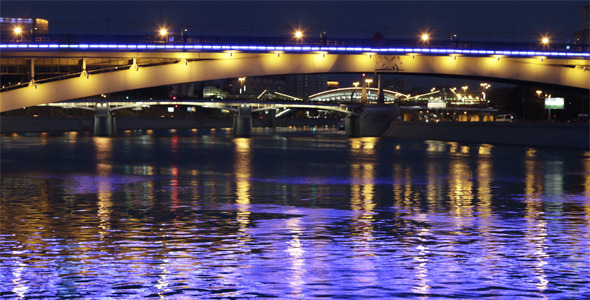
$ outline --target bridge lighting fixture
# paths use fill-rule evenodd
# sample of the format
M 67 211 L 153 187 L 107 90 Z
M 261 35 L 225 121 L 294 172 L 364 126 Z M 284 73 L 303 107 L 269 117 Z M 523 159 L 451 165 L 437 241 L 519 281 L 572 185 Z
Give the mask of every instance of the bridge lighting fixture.
M 235 45 L 225 44 L 221 45 L 185 44 L 168 45 L 156 44 L 90 44 L 86 43 L 80 44 L 33 43 L 32 43 L 13 43 L 0 43 L 0 50 L 26 50 L 33 49 L 41 51 L 48 50 L 50 51 L 60 49 L 83 49 L 113 51 L 128 51 L 132 49 L 139 51 L 159 51 L 163 49 L 168 49 L 192 51 L 215 51 L 219 49 L 230 50 L 235 50 L 251 52 L 276 52 L 278 58 L 283 51 L 302 53 L 306 53 L 311 52 L 369 54 L 367 53 L 410 55 L 414 58 L 416 54 L 427 53 L 455 55 L 478 56 L 484 56 L 486 55 L 494 57 L 498 60 L 502 57 L 533 57 L 540 58 L 542 62 L 546 57 L 579 57 L 586 58 L 590 57 L 590 52 L 557 51 L 537 50 L 533 51 L 511 50 L 487 50 L 465 49 L 427 48 L 423 47 L 417 48 L 384 48 L 362 47 L 304 46 L 287 46 L 249 45 Z M 163 28 L 160 32 L 165 38 L 169 31 Z M 543 47 L 548 47 L 548 45 L 543 45 Z
M 22 33 L 22 29 L 19 27 L 15 27 L 14 29 L 14 33 L 18 35 L 20 35 Z
M 422 34 L 421 37 L 422 41 L 423 41 L 425 42 L 429 40 L 429 35 L 426 33 Z
M 359 86 L 358 85 L 361 83 L 359 82 L 353 82 L 353 84 L 355 88 Z
M 160 35 L 164 36 L 167 35 L 168 32 L 167 29 L 163 28 L 162 27 L 159 31 Z
M 541 41 L 544 45 L 547 45 L 549 42 L 549 38 L 547 37 L 543 37 Z
M 303 33 L 299 30 L 295 32 L 295 38 L 300 39 L 303 37 Z

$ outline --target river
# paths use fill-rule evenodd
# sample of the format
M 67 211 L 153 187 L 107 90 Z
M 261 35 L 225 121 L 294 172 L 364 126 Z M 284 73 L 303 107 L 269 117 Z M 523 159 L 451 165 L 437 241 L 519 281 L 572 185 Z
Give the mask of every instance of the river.
M 233 138 L 229 129 L 125 133 L 112 139 L 73 132 L 52 136 L 46 134 L 3 136 L 1 140 L 0 298 L 143 298 L 148 297 L 213 299 L 274 297 L 288 299 L 341 298 L 361 299 L 430 298 L 531 298 L 588 299 L 590 291 L 590 152 L 578 150 L 379 138 L 346 138 L 342 132 L 329 127 L 307 128 L 255 129 L 252 138 Z

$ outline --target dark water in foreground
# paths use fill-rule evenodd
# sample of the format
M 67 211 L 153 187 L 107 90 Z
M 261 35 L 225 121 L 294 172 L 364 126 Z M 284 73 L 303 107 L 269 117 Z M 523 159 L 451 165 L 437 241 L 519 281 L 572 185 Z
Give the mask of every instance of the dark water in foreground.
M 36 136 L 1 137 L 0 298 L 212 298 L 273 297 L 298 299 L 323 298 L 491 298 L 509 299 L 516 298 L 588 299 L 590 292 L 590 153 L 585 151 L 371 138 L 347 138 L 332 129 L 318 129 L 319 136 L 303 129 L 283 129 L 274 133 L 258 130 L 252 138 L 233 139 L 228 131 L 139 135 L 111 138 L 98 138 L 71 133 L 58 137 Z

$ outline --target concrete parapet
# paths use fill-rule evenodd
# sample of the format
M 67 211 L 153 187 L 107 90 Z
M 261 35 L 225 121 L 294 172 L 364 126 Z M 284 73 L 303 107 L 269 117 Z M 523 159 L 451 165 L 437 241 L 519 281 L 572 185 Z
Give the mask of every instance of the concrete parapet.
M 436 123 L 414 122 L 392 122 L 390 126 L 382 136 L 396 138 L 430 140 L 438 140 L 464 142 L 532 146 L 561 147 L 567 148 L 590 149 L 590 124 L 582 124 L 528 123 L 524 122 L 516 123 L 472 122 L 440 122 Z

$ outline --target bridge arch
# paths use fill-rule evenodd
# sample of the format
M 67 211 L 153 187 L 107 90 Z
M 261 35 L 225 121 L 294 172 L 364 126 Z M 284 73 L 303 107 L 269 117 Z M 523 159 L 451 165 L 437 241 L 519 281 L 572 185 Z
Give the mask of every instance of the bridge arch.
M 220 53 L 215 58 L 191 60 L 191 55 L 198 57 L 197 53 L 171 53 L 181 58 L 178 63 L 145 67 L 133 66 L 127 69 L 97 74 L 93 74 L 51 82 L 31 84 L 27 87 L 11 90 L 0 93 L 0 112 L 41 104 L 88 97 L 95 95 L 166 85 L 247 76 L 260 76 L 309 73 L 367 73 L 426 74 L 525 81 L 590 90 L 590 72 L 582 68 L 572 67 L 587 64 L 585 59 L 551 59 L 539 57 L 517 57 L 441 55 L 420 55 L 416 54 L 394 55 L 359 54 L 292 53 Z M 130 58 L 135 54 L 129 53 Z

